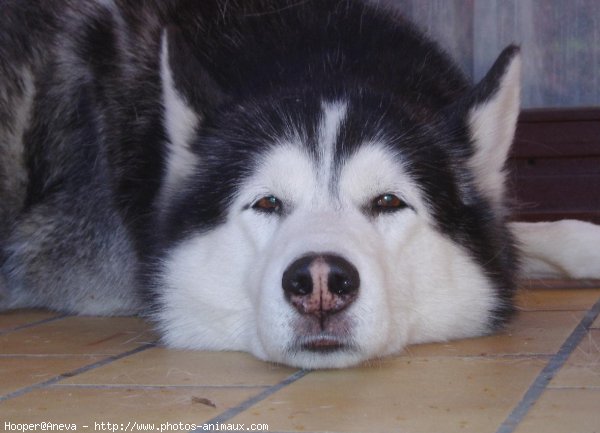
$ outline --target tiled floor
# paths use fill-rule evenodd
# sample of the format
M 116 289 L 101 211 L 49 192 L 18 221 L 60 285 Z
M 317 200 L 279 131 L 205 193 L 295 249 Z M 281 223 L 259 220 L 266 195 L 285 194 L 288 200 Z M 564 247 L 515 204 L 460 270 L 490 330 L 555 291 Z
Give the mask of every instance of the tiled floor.
M 399 356 L 371 362 L 355 369 L 306 372 L 262 362 L 243 354 L 170 351 L 153 344 L 155 337 L 147 324 L 136 318 L 108 318 L 67 317 L 45 312 L 23 311 L 0 315 L 0 430 L 14 431 L 26 424 L 46 422 L 75 424 L 77 431 L 140 431 L 144 430 L 189 431 L 206 423 L 224 423 L 212 430 L 242 427 L 249 431 L 258 424 L 267 424 L 269 432 L 399 432 L 416 433 L 487 432 L 600 433 L 600 284 L 594 288 L 580 288 L 590 282 L 570 283 L 569 289 L 559 282 L 525 283 L 519 295 L 520 315 L 505 332 L 495 336 L 453 342 L 410 347 Z M 42 431 L 41 423 L 32 430 Z

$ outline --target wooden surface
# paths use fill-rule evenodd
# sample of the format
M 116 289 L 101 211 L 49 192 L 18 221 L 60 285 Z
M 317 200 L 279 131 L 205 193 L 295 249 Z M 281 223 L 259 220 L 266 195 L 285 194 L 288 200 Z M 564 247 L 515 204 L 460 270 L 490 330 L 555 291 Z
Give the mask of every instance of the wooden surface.
M 581 109 L 550 109 L 526 110 L 521 113 L 511 156 L 508 163 L 509 175 L 508 185 L 516 220 L 529 221 L 552 220 L 571 218 L 579 219 L 600 223 L 600 108 L 583 108 Z

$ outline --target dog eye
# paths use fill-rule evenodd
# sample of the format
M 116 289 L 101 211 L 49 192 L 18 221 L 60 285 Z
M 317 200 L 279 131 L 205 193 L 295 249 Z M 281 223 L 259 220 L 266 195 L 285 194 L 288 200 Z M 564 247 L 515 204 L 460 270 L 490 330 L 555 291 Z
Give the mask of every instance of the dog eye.
M 281 213 L 282 206 L 282 202 L 275 196 L 270 195 L 261 198 L 253 204 L 252 208 L 260 212 L 269 213 Z
M 394 212 L 409 206 L 406 203 L 395 195 L 388 193 L 379 196 L 374 199 L 371 204 L 371 211 L 375 213 Z

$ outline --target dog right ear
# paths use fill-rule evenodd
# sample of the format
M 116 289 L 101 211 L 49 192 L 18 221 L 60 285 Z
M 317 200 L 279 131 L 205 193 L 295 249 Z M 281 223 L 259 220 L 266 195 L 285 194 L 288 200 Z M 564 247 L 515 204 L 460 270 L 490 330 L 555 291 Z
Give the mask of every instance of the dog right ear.
M 164 126 L 167 140 L 165 158 L 165 176 L 161 201 L 166 198 L 194 168 L 197 157 L 191 148 L 190 144 L 207 114 L 226 100 L 225 94 L 196 57 L 190 44 L 180 30 L 175 27 L 167 27 L 162 33 L 160 49 L 160 76 L 162 89 L 163 117 Z
M 162 33 L 160 53 L 160 70 L 162 86 L 164 118 L 168 139 L 173 146 L 187 146 L 188 139 L 195 133 L 203 118 L 206 114 L 226 100 L 225 94 L 196 57 L 192 48 L 181 31 L 177 27 L 169 26 Z
M 198 114 L 203 115 L 223 102 L 227 99 L 225 94 L 199 60 L 190 42 L 179 28 L 170 25 L 163 31 L 161 47 L 161 74 L 163 78 L 163 89 L 166 84 L 171 84 L 177 92 Z M 171 83 L 165 83 L 165 78 L 170 78 Z

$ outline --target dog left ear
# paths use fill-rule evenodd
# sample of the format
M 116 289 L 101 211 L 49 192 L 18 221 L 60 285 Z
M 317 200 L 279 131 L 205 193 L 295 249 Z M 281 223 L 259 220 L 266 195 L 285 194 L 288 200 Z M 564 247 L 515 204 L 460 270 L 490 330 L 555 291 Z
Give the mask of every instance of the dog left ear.
M 501 206 L 503 201 L 505 177 L 504 166 L 514 137 L 520 106 L 520 76 L 521 66 L 520 51 L 517 46 L 509 46 L 503 51 L 487 74 L 469 93 L 465 120 L 474 146 L 474 152 L 470 159 L 469 163 L 476 176 L 477 182 L 483 194 L 492 200 L 494 205 Z

